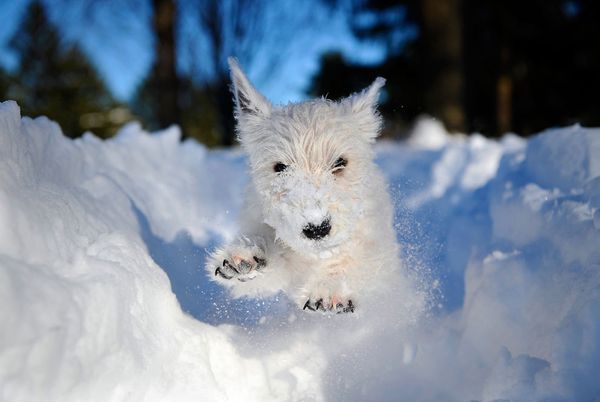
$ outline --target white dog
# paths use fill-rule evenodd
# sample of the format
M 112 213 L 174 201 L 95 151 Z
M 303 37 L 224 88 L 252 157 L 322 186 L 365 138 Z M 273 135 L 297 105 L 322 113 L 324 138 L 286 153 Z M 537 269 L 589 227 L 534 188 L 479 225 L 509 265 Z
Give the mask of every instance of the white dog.
M 301 308 L 326 312 L 352 312 L 366 300 L 366 295 L 381 288 L 388 280 L 390 273 L 399 267 L 398 250 L 393 224 L 393 210 L 384 179 L 374 162 L 373 144 L 380 131 L 381 118 L 376 109 L 379 92 L 386 80 L 378 78 L 366 89 L 338 102 L 322 99 L 275 107 L 253 87 L 234 59 L 230 59 L 238 137 L 249 158 L 252 179 L 241 215 L 241 236 L 237 241 L 213 252 L 209 258 L 206 267 L 211 277 L 230 288 L 233 296 L 265 297 L 284 291 Z

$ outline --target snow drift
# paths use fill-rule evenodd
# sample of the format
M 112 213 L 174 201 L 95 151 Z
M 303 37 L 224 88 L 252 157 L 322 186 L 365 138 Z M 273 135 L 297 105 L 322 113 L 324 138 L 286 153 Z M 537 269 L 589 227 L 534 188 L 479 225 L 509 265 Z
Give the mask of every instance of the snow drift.
M 296 310 L 283 295 L 267 300 L 230 300 L 221 288 L 208 282 L 202 268 L 206 252 L 236 234 L 235 223 L 246 181 L 245 158 L 237 151 L 210 151 L 192 141 L 180 142 L 177 128 L 149 135 L 136 125 L 126 126 L 115 139 L 103 142 L 90 135 L 74 141 L 63 137 L 58 126 L 46 119 L 21 119 L 15 102 L 0 104 L 0 401 L 251 400 L 397 400 L 458 401 L 471 400 L 574 401 L 599 399 L 600 339 L 600 198 L 600 130 L 574 127 L 549 130 L 527 141 L 509 135 L 497 143 L 478 136 L 450 136 L 435 121 L 422 120 L 407 143 L 379 142 L 378 161 L 387 176 L 396 204 L 396 227 L 412 289 L 390 296 L 377 312 L 330 317 Z

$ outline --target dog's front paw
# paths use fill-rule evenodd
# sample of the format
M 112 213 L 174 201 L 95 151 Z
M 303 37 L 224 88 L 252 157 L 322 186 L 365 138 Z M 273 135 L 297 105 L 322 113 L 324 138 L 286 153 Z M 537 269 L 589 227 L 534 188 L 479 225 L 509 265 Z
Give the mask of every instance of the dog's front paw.
M 217 252 L 212 256 L 211 269 L 216 277 L 228 280 L 237 280 L 243 282 L 253 279 L 266 267 L 267 263 L 263 250 L 259 247 L 255 246 L 235 246 L 226 251 L 224 250 Z
M 266 266 L 266 260 L 257 256 L 253 256 L 252 260 L 247 260 L 236 257 L 232 257 L 231 262 L 228 258 L 223 260 L 221 266 L 216 267 L 214 275 L 228 280 L 236 278 L 238 280 L 244 282 L 255 278 L 261 269 Z
M 307 300 L 303 306 L 303 310 L 318 311 L 325 313 L 332 313 L 336 314 L 345 313 L 353 313 L 355 309 L 355 305 L 351 299 L 346 300 L 334 296 L 330 298 L 312 298 Z

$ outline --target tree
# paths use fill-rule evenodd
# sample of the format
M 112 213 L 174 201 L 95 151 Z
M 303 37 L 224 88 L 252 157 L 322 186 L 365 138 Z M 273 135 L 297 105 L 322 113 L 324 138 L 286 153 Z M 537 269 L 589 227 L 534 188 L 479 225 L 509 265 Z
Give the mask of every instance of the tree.
M 325 58 L 315 84 L 322 85 L 317 92 L 327 93 L 331 84 L 356 90 L 357 74 L 382 75 L 387 78 L 386 97 L 382 107 L 387 122 L 410 121 L 419 113 L 427 113 L 439 118 L 451 129 L 495 136 L 512 131 L 526 136 L 552 126 L 579 123 L 590 125 L 600 124 L 600 100 L 597 95 L 600 90 L 600 82 L 597 78 L 597 67 L 600 63 L 600 48 L 597 43 L 600 36 L 600 3 L 593 0 L 533 0 L 528 2 L 480 0 L 365 0 L 355 10 L 355 33 L 359 39 L 375 40 L 386 45 L 388 55 L 382 63 L 372 66 L 358 66 L 344 61 L 336 63 L 343 71 L 352 71 L 352 78 L 343 83 L 339 81 L 350 74 L 333 73 L 330 58 Z M 411 24 L 416 27 L 414 36 L 408 35 L 406 30 Z M 331 78 L 322 80 L 321 74 L 326 74 Z
M 10 77 L 8 73 L 2 68 L 0 66 L 0 100 L 4 100 L 8 98 L 8 92 L 10 84 Z
M 460 0 L 408 0 L 400 2 L 391 0 L 367 0 L 357 3 L 353 11 L 353 30 L 358 39 L 378 42 L 386 48 L 387 56 L 381 64 L 367 66 L 360 66 L 337 58 L 339 71 L 334 71 L 335 58 L 327 57 L 322 59 L 321 71 L 317 74 L 310 90 L 314 95 L 332 94 L 331 85 L 337 85 L 355 91 L 378 74 L 387 77 L 385 95 L 380 108 L 386 120 L 385 132 L 399 132 L 419 114 L 426 113 L 441 119 L 452 130 L 460 131 L 464 129 L 462 43 L 460 24 Z M 351 78 L 344 83 L 344 77 Z
M 442 120 L 451 130 L 464 131 L 462 46 L 461 25 L 461 0 L 407 0 L 403 1 L 381 0 L 368 0 L 360 3 L 354 11 L 355 15 L 354 31 L 359 38 L 379 41 L 385 45 L 388 53 L 386 60 L 375 69 L 385 72 L 389 80 L 390 96 L 387 102 L 405 110 L 398 117 L 402 118 L 411 117 L 416 113 L 427 113 Z M 365 24 L 365 15 L 370 16 Z
M 81 135 L 86 129 L 93 129 L 96 134 L 102 137 L 110 136 L 119 124 L 123 124 L 123 114 L 127 113 L 125 108 L 117 109 L 117 105 L 96 72 L 87 61 L 84 55 L 75 45 L 67 46 L 61 45 L 58 33 L 48 20 L 43 7 L 39 2 L 35 1 L 30 4 L 23 22 L 10 42 L 10 46 L 16 53 L 19 60 L 19 66 L 9 91 L 9 97 L 18 101 L 24 115 L 34 116 L 45 115 L 59 123 L 67 136 L 74 137 Z
M 227 57 L 235 55 L 257 81 L 272 76 L 279 62 L 285 58 L 290 44 L 308 39 L 307 30 L 315 20 L 322 21 L 328 17 L 322 12 L 314 12 L 316 7 L 322 6 L 321 11 L 328 11 L 327 0 L 312 0 L 308 2 L 255 0 L 135 0 L 98 2 L 94 0 L 53 0 L 52 7 L 76 8 L 80 20 L 91 30 L 105 30 L 107 25 L 106 20 L 110 16 L 110 25 L 116 28 L 102 34 L 110 41 L 120 40 L 123 32 L 130 33 L 133 26 L 151 26 L 155 48 L 155 59 L 149 73 L 137 90 L 132 103 L 137 112 L 145 117 L 145 123 L 152 129 L 163 128 L 171 124 L 182 125 L 184 137 L 197 135 L 199 128 L 212 124 L 206 135 L 200 137 L 212 143 L 216 134 L 221 145 L 231 145 L 234 141 L 233 107 L 229 87 Z M 216 118 L 199 118 L 199 114 L 216 113 Z M 118 38 L 110 32 L 119 32 Z
M 159 125 L 165 127 L 171 124 L 181 125 L 181 105 L 179 79 L 177 74 L 175 36 L 175 25 L 177 12 L 175 2 L 171 0 L 152 0 L 154 12 L 153 26 L 156 37 L 156 59 L 151 74 L 149 84 L 154 87 L 153 110 Z
M 284 2 L 276 3 L 263 0 L 203 0 L 189 1 L 157 0 L 153 2 L 154 12 L 153 25 L 156 37 L 156 60 L 150 74 L 139 88 L 134 100 L 135 110 L 143 116 L 152 128 L 160 128 L 173 123 L 181 124 L 184 137 L 193 137 L 206 143 L 229 146 L 234 143 L 233 103 L 229 88 L 229 68 L 227 62 L 229 56 L 236 56 L 243 65 L 264 76 L 270 75 L 284 57 L 289 44 L 302 38 L 298 33 L 301 26 L 305 27 L 310 18 L 310 4 L 299 5 L 294 2 L 294 10 L 289 9 Z M 287 24 L 280 24 L 279 20 L 285 20 Z M 169 119 L 160 116 L 174 116 Z M 313 0 L 314 5 L 320 0 Z
M 227 60 L 228 56 L 235 56 L 246 66 L 270 74 L 282 58 L 286 57 L 286 49 L 294 35 L 298 36 L 296 28 L 309 20 L 309 7 L 295 5 L 296 9 L 293 13 L 284 4 L 258 0 L 199 0 L 193 1 L 153 0 L 153 26 L 156 42 L 156 59 L 149 75 L 139 87 L 133 101 L 134 108 L 154 130 L 175 123 L 181 126 L 184 137 L 193 137 L 207 144 L 229 146 L 234 142 L 233 104 L 229 88 L 229 71 Z M 277 24 L 277 19 L 285 19 L 288 24 Z
M 208 93 L 205 88 L 199 86 L 187 77 L 178 77 L 179 87 L 177 95 L 179 123 L 183 138 L 192 138 L 209 146 L 216 146 L 222 144 L 221 132 L 219 130 L 218 114 L 213 102 L 212 94 Z M 160 106 L 160 93 L 152 81 L 155 76 L 151 75 L 139 86 L 131 105 L 137 116 L 152 130 L 160 129 L 166 127 L 158 121 L 155 107 Z
M 301 3 L 288 1 L 274 2 L 266 0 L 197 0 L 190 9 L 197 17 L 195 23 L 201 27 L 200 37 L 202 41 L 203 55 L 191 50 L 192 54 L 191 59 L 195 61 L 191 71 L 192 77 L 204 76 L 203 85 L 205 90 L 210 96 L 219 117 L 219 131 L 221 135 L 221 145 L 230 146 L 234 141 L 233 104 L 229 89 L 229 68 L 227 62 L 227 57 L 234 56 L 249 70 L 261 72 L 266 76 L 271 75 L 278 65 L 286 56 L 291 43 L 298 43 L 304 36 L 318 15 L 311 12 L 317 6 L 325 4 L 316 0 Z M 188 49 L 198 49 L 192 43 Z M 322 9 L 328 11 L 328 7 Z
M 417 40 L 422 54 L 421 66 L 429 80 L 424 86 L 425 96 L 425 103 L 428 112 L 442 120 L 451 131 L 465 132 L 465 119 L 463 90 L 464 76 L 463 65 L 461 0 L 422 0 L 420 10 L 421 17 L 418 22 L 421 27 L 421 34 Z
M 328 98 L 335 99 L 360 90 L 368 85 L 377 76 L 383 76 L 387 80 L 380 101 L 379 109 L 384 117 L 385 124 L 382 135 L 398 136 L 401 132 L 406 132 L 407 124 L 423 112 L 424 98 L 422 75 L 419 71 L 420 64 L 415 62 L 420 56 L 415 45 L 416 30 L 414 9 L 390 0 L 371 0 L 355 3 L 350 12 L 353 31 L 358 39 L 377 43 L 384 46 L 387 54 L 383 62 L 377 64 L 363 65 L 348 61 L 341 53 L 330 53 L 322 56 L 320 68 L 308 89 L 308 93 L 312 96 L 327 95 Z
M 597 95 L 600 90 L 600 82 L 597 78 L 597 67 L 600 62 L 600 46 L 598 48 L 600 7 L 597 1 L 591 0 L 566 1 L 558 0 L 520 2 L 514 1 L 500 2 L 465 0 L 464 14 L 465 26 L 465 62 L 467 70 L 466 106 L 470 129 L 496 135 L 511 131 L 526 135 L 537 132 L 551 126 L 572 124 L 576 122 L 588 125 L 600 125 L 600 101 Z

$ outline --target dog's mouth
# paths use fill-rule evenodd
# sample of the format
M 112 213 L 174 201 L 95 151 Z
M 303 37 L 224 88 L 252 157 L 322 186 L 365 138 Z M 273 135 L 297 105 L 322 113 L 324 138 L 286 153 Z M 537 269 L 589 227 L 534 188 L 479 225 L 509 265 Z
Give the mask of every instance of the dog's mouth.
M 332 241 L 334 239 L 330 239 L 326 238 L 319 240 L 312 240 L 304 239 L 298 244 L 289 244 L 285 242 L 290 248 L 301 254 L 315 258 L 322 259 L 327 259 L 339 253 L 341 243 Z

